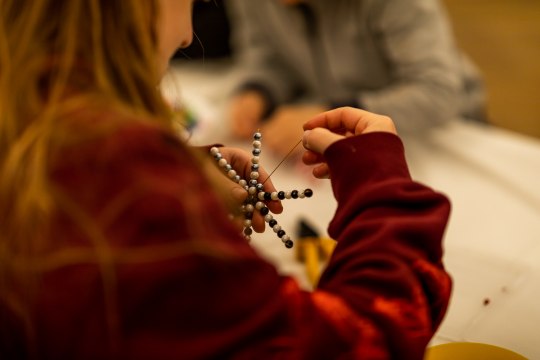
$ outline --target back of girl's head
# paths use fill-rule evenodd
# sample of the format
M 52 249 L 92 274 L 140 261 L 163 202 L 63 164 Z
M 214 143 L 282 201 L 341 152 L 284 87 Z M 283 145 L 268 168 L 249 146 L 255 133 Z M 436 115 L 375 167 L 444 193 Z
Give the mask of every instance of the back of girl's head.
M 0 196 L 13 191 L 8 186 L 20 183 L 21 179 L 9 178 L 22 168 L 32 166 L 31 155 L 43 154 L 36 147 L 59 125 L 56 121 L 62 112 L 66 112 L 66 97 L 92 97 L 106 100 L 110 105 L 126 108 L 133 112 L 154 115 L 158 118 L 165 118 L 166 110 L 162 100 L 155 88 L 159 80 L 157 60 L 157 43 L 156 26 L 158 14 L 157 0 L 131 1 L 113 0 L 0 0 L 0 110 Z M 4 206 L 0 200 L 0 218 Z M 33 169 L 32 173 L 39 174 L 38 169 Z
M 157 0 L 0 0 L 0 305 L 8 296 L 7 288 L 17 255 L 23 255 L 32 247 L 31 242 L 38 241 L 42 223 L 46 224 L 47 210 L 54 201 L 48 191 L 47 159 L 55 140 L 54 134 L 60 126 L 62 115 L 92 99 L 105 102 L 110 106 L 166 121 L 167 110 L 156 88 L 159 78 L 156 25 L 158 14 Z
M 78 80 L 78 85 L 94 90 L 112 99 L 119 100 L 135 108 L 155 110 L 160 108 L 149 88 L 158 82 L 158 71 L 156 63 L 156 51 L 157 43 L 155 27 L 158 7 L 155 0 L 136 1 L 112 0 L 0 0 L 0 69 L 1 73 L 0 104 L 4 109 L 7 104 L 14 115 L 32 118 L 43 110 L 43 91 L 46 91 L 49 103 L 62 94 L 67 83 Z

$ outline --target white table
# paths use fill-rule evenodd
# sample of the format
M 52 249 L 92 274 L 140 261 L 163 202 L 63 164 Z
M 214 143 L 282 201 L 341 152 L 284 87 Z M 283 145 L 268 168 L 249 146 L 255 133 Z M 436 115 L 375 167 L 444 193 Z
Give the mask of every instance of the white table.
M 426 134 L 421 137 L 404 137 L 407 156 L 413 178 L 449 195 L 453 208 L 445 240 L 445 263 L 454 280 L 454 289 L 448 314 L 433 341 L 433 344 L 456 341 L 481 342 L 505 347 L 532 359 L 540 359 L 540 270 L 540 141 L 496 128 L 473 123 L 455 122 Z M 203 65 L 183 63 L 174 67 L 174 76 L 165 84 L 165 88 L 178 90 L 170 97 L 180 97 L 200 120 L 191 140 L 193 144 L 219 142 L 230 144 L 223 114 L 226 99 L 240 70 L 225 64 L 207 63 Z M 288 232 L 294 231 L 299 218 L 305 218 L 324 234 L 336 205 L 328 182 L 313 179 L 303 170 L 290 163 L 285 163 L 272 177 L 277 188 L 285 190 L 312 187 L 316 193 L 312 198 L 284 202 L 284 214 L 275 216 Z M 295 276 L 303 287 L 309 288 L 303 265 L 297 262 L 292 251 L 285 249 L 272 232 L 256 235 L 253 244 L 263 256 L 273 262 L 281 272 Z M 270 171 L 280 161 L 263 149 L 262 164 Z M 249 150 L 250 143 L 236 144 Z

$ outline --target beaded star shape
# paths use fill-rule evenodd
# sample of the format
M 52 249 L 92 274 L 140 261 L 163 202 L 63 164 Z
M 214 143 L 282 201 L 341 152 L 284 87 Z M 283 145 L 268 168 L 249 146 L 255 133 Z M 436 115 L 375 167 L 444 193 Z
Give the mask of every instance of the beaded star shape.
M 253 136 L 250 180 L 249 181 L 242 178 L 223 157 L 218 147 L 211 147 L 210 152 L 220 167 L 230 179 L 237 183 L 247 191 L 248 195 L 240 209 L 244 216 L 243 231 L 243 236 L 249 242 L 253 233 L 252 224 L 253 213 L 257 211 L 263 216 L 265 221 L 281 240 L 287 248 L 292 248 L 294 244 L 290 237 L 282 228 L 270 212 L 266 202 L 287 199 L 310 198 L 313 194 L 312 189 L 285 191 L 265 192 L 263 183 L 259 183 L 259 167 L 262 142 L 261 143 L 262 135 L 260 132 L 256 132 Z

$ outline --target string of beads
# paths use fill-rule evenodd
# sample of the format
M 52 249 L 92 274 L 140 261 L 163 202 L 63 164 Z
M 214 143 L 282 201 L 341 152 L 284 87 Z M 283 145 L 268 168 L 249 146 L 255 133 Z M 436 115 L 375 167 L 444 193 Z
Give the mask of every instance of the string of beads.
M 294 244 L 291 238 L 279 224 L 270 212 L 266 202 L 271 201 L 290 199 L 300 199 L 312 197 L 313 193 L 312 189 L 285 191 L 265 192 L 263 183 L 259 183 L 259 167 L 262 142 L 261 143 L 262 135 L 259 131 L 253 135 L 250 179 L 248 180 L 242 178 L 223 157 L 218 147 L 211 147 L 210 152 L 220 167 L 230 179 L 237 183 L 247 191 L 248 195 L 241 207 L 241 210 L 244 216 L 243 233 L 245 240 L 250 241 L 253 233 L 252 224 L 253 213 L 257 211 L 263 216 L 265 221 L 281 240 L 287 248 L 292 248 Z

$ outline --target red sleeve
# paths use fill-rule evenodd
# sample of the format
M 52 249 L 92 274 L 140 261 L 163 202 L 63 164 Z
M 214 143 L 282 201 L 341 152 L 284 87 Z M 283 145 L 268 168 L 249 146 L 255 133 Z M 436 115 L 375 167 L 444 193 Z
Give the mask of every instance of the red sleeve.
M 444 316 L 450 296 L 451 282 L 441 263 L 442 251 L 441 242 L 449 215 L 450 205 L 445 196 L 411 180 L 405 160 L 403 145 L 398 137 L 387 133 L 371 133 L 336 143 L 328 149 L 325 155 L 330 165 L 334 193 L 338 203 L 337 212 L 329 227 L 329 234 L 339 242 L 330 261 L 319 282 L 318 289 L 337 297 L 347 304 L 348 310 L 356 314 L 358 321 L 371 324 L 379 336 L 382 347 L 386 349 L 391 358 L 422 359 L 424 349 Z
M 338 143 L 327 152 L 334 180 L 334 188 L 340 207 L 329 229 L 339 243 L 317 290 L 311 293 L 302 291 L 291 278 L 279 276 L 273 266 L 260 259 L 229 222 L 226 213 L 186 149 L 165 132 L 138 126 L 121 132 L 101 145 L 97 157 L 94 146 L 67 154 L 55 174 L 62 189 L 96 221 L 98 233 L 81 231 L 73 214 L 59 215 L 58 243 L 80 246 L 86 242 L 101 256 L 97 265 L 91 261 L 57 268 L 43 276 L 43 295 L 38 303 L 40 343 L 48 354 L 82 359 L 103 357 L 108 352 L 129 359 L 218 358 L 252 359 L 257 358 L 347 358 L 382 359 L 392 357 L 420 359 L 424 348 L 440 320 L 448 301 L 450 282 L 441 265 L 441 239 L 448 212 L 448 201 L 443 197 L 409 179 L 399 139 L 390 136 L 372 135 Z M 97 234 L 97 242 L 88 240 Z

